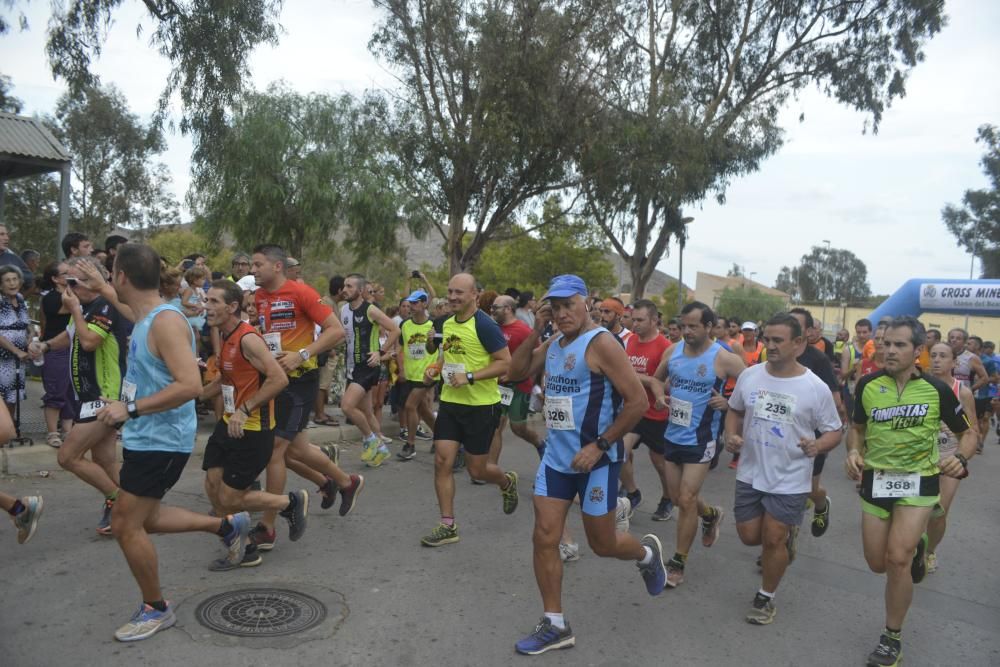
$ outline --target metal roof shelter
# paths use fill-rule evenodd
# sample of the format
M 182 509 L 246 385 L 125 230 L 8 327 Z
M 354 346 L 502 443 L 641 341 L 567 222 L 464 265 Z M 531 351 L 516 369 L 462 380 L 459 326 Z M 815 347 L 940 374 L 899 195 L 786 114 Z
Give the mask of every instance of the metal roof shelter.
M 4 222 L 4 205 L 6 181 L 44 173 L 60 172 L 60 214 L 55 256 L 61 256 L 60 240 L 68 231 L 71 156 L 39 119 L 7 113 L 0 113 L 0 223 Z

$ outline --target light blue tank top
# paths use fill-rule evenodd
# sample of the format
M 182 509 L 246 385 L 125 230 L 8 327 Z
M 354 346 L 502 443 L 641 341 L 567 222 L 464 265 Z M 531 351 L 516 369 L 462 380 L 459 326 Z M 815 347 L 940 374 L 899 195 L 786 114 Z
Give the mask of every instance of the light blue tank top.
M 543 464 L 563 473 L 574 474 L 578 472 L 571 467 L 573 459 L 583 446 L 596 441 L 613 422 L 621 406 L 621 398 L 605 375 L 592 372 L 586 363 L 585 354 L 590 342 L 598 335 L 611 333 L 602 327 L 597 327 L 581 335 L 565 347 L 560 346 L 561 336 L 551 343 L 546 354 L 545 413 L 547 426 L 555 424 L 564 428 L 548 427 Z M 620 439 L 602 456 L 594 467 L 598 468 L 623 459 L 623 445 Z
M 722 347 L 715 341 L 698 357 L 689 357 L 684 354 L 685 345 L 682 340 L 674 348 L 668 364 L 668 371 L 670 387 L 671 414 L 665 434 L 666 439 L 672 444 L 684 446 L 706 445 L 717 438 L 722 413 L 713 410 L 708 404 L 712 388 L 721 393 L 726 379 L 715 376 L 715 360 Z
M 159 451 L 189 453 L 193 450 L 197 426 L 195 403 L 193 400 L 167 411 L 145 415 L 126 421 L 123 431 L 123 447 L 137 451 Z M 122 391 L 124 400 L 129 399 L 128 392 L 134 391 L 134 400 L 155 394 L 175 381 L 163 360 L 153 355 L 148 346 L 148 335 L 154 319 L 158 314 L 169 310 L 184 315 L 176 306 L 164 304 L 155 308 L 140 322 L 135 325 L 129 346 L 126 375 Z M 194 352 L 194 337 L 190 336 L 191 347 Z

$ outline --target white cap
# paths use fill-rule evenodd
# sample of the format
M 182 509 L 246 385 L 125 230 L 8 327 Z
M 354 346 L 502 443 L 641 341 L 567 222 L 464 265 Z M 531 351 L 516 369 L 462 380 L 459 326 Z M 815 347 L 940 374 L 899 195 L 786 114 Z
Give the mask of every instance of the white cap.
M 748 329 L 756 331 L 757 327 L 755 323 L 750 321 L 747 321 L 742 324 L 741 329 L 742 330 L 746 330 Z
M 250 292 L 252 293 L 256 291 L 257 287 L 254 275 L 247 275 L 238 280 L 237 285 L 245 292 Z

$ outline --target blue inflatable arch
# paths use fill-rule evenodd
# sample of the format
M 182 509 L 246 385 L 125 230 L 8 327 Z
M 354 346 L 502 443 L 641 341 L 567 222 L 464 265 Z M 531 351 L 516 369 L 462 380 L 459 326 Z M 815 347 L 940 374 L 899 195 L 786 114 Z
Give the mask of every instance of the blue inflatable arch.
M 1000 317 L 1000 280 L 969 280 L 914 278 L 906 282 L 892 295 L 870 314 L 869 318 L 875 325 L 881 317 L 896 317 L 904 315 L 918 316 L 924 312 L 928 312 L 987 317 Z

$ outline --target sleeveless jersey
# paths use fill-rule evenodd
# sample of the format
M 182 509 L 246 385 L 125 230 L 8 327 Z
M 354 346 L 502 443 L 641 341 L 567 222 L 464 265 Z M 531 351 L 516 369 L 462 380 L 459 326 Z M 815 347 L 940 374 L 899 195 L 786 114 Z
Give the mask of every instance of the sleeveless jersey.
M 956 359 L 953 371 L 954 377 L 960 381 L 962 385 L 971 388 L 972 380 L 972 373 L 971 360 L 975 355 L 967 350 L 961 353 Z
M 222 340 L 220 368 L 223 400 L 223 420 L 228 424 L 230 416 L 243 406 L 249 398 L 258 392 L 265 378 L 245 357 L 242 350 L 242 340 L 246 335 L 260 336 L 250 324 L 241 321 L 233 331 Z M 252 431 L 271 430 L 275 426 L 273 400 L 252 411 L 244 424 L 244 429 Z
M 948 427 L 946 423 L 942 422 L 940 429 L 938 442 L 939 452 L 939 460 L 954 454 L 957 450 L 958 444 L 958 439 Z M 961 382 L 957 379 L 952 379 L 951 388 L 956 397 L 959 398 L 961 386 Z
M 673 347 L 673 352 L 668 363 L 668 375 L 670 390 L 670 416 L 664 437 L 673 444 L 684 446 L 704 446 L 716 439 L 722 414 L 708 405 L 712 388 L 721 393 L 726 380 L 715 375 L 715 360 L 722 347 L 714 341 L 698 357 L 689 357 L 684 352 L 686 344 L 682 342 Z
M 349 303 L 344 304 L 341 314 L 341 318 L 346 336 L 346 367 L 349 375 L 356 365 L 363 368 L 368 366 L 368 356 L 371 352 L 380 350 L 378 335 L 379 329 L 370 318 L 369 311 L 371 303 L 367 301 L 363 301 L 356 309 L 352 308 Z
M 123 429 L 123 447 L 135 451 L 159 451 L 189 453 L 193 450 L 197 426 L 195 400 L 190 400 L 171 410 L 150 414 L 127 420 Z M 163 304 L 155 308 L 135 325 L 129 347 L 126 376 L 122 384 L 122 401 L 137 400 L 157 393 L 175 381 L 164 361 L 149 350 L 148 337 L 154 319 L 165 310 L 175 312 L 183 318 L 183 313 L 173 305 Z M 189 329 L 189 342 L 192 352 L 196 352 L 193 333 Z
M 405 379 L 409 381 L 422 382 L 425 370 L 435 361 L 437 354 L 427 353 L 426 344 L 433 330 L 433 322 L 429 319 L 420 325 L 409 318 L 400 323 L 402 352 L 404 357 L 404 371 Z
M 572 461 L 581 448 L 594 441 L 608 429 L 617 415 L 621 405 L 621 399 L 606 376 L 593 372 L 586 363 L 585 354 L 590 343 L 596 336 L 604 334 L 613 335 L 603 327 L 594 327 L 563 347 L 561 335 L 548 346 L 545 364 L 545 395 L 544 412 L 547 428 L 546 445 L 542 463 L 565 474 L 575 474 L 579 471 L 572 468 Z M 595 464 L 595 468 L 623 460 L 624 452 L 622 440 L 613 443 Z

